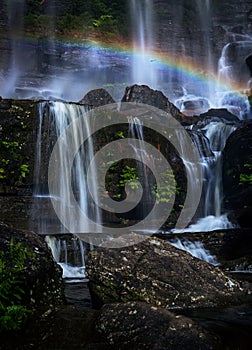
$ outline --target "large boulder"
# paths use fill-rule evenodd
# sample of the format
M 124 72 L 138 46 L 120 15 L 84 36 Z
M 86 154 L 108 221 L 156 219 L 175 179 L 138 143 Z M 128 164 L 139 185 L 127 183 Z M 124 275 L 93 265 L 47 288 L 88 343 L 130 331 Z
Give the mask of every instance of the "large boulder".
M 205 307 L 222 306 L 230 304 L 238 304 L 247 295 L 242 289 L 238 282 L 229 278 L 219 269 L 205 262 L 191 256 L 190 254 L 180 250 L 163 241 L 156 238 L 149 238 L 140 243 L 119 249 L 109 249 L 99 248 L 90 253 L 88 259 L 86 268 L 87 274 L 90 280 L 90 289 L 94 304 L 98 306 L 109 302 L 144 301 L 159 306 L 167 308 L 186 307 Z
M 250 121 L 245 122 L 231 134 L 226 143 L 223 153 L 223 183 L 224 205 L 225 209 L 233 212 L 239 224 L 243 227 L 252 227 L 252 122 Z
M 101 349 L 105 350 L 107 348 L 105 344 L 102 343 L 101 337 L 95 329 L 95 322 L 98 312 L 99 311 L 88 308 L 65 305 L 49 310 L 42 315 L 28 319 L 26 325 L 18 335 L 19 336 L 13 336 L 13 334 L 5 334 L 5 337 L 2 336 L 0 348 L 2 350 L 21 350 L 25 349 L 48 350 L 56 349 L 63 350 L 76 349 L 74 350 L 85 349 L 92 349 L 96 350 Z
M 83 104 L 88 105 L 93 107 L 97 107 L 113 103 L 115 103 L 114 99 L 112 97 L 105 89 L 101 88 L 97 88 L 90 91 L 78 102 L 81 104 Z
M 50 250 L 44 240 L 36 234 L 34 232 L 15 229 L 0 222 L 0 251 L 4 251 L 4 255 L 8 260 L 10 256 L 10 241 L 13 240 L 14 244 L 21 242 L 26 245 L 33 254 L 25 262 L 26 269 L 20 273 L 19 279 L 22 283 L 22 287 L 24 291 L 21 303 L 29 308 L 38 312 L 52 308 L 62 304 L 65 302 L 63 281 L 62 278 L 62 271 L 58 264 L 54 260 Z
M 190 125 L 196 122 L 199 119 L 196 117 L 192 117 L 186 116 L 182 113 L 180 111 L 174 104 L 170 102 L 166 96 L 160 91 L 152 89 L 146 85 L 138 85 L 137 84 L 127 87 L 126 87 L 124 95 L 121 102 L 134 102 L 146 104 L 150 105 L 165 111 L 169 113 L 183 125 Z
M 106 340 L 108 344 L 118 349 L 133 349 L 137 350 L 144 349 L 185 349 L 220 349 L 219 340 L 217 336 L 213 336 L 200 326 L 190 319 L 180 315 L 176 315 L 162 308 L 154 306 L 141 302 L 129 302 L 125 303 L 116 303 L 112 305 L 104 305 L 96 322 L 96 329 Z
M 1 341 L 0 348 L 5 350 L 20 349 L 34 349 L 38 350 L 59 349 L 63 350 L 74 349 L 104 350 L 127 349 L 135 350 L 146 349 L 193 349 L 221 349 L 218 335 L 214 335 L 199 325 L 189 318 L 181 315 L 176 315 L 164 309 L 141 302 L 129 302 L 106 305 L 100 310 L 96 310 L 82 307 L 66 306 L 60 307 L 44 314 L 38 318 L 29 321 L 18 337 L 12 337 L 7 334 Z

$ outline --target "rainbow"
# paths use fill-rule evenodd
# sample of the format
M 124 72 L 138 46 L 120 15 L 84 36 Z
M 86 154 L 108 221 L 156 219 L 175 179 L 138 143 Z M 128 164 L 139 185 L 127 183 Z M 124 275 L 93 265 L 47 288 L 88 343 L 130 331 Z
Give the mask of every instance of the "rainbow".
M 205 67 L 201 67 L 188 58 L 182 58 L 175 57 L 170 54 L 166 52 L 155 51 L 153 52 L 145 52 L 146 57 L 159 69 L 164 69 L 168 70 L 171 74 L 183 76 L 185 81 L 193 83 L 196 82 L 201 82 L 210 85 L 215 88 L 217 87 L 223 91 L 233 91 L 239 93 L 244 93 L 244 86 L 240 85 L 235 82 L 231 82 L 219 77 L 217 73 L 212 71 L 207 71 Z M 105 50 L 109 53 L 110 52 L 111 54 L 116 53 L 122 56 L 132 57 L 134 55 L 141 55 L 141 50 L 135 45 L 130 44 L 126 43 L 113 43 L 115 42 L 108 43 L 104 41 L 85 41 L 84 43 L 79 42 L 79 45 L 91 45 L 94 50 Z
M 201 67 L 190 59 L 186 58 L 181 58 L 175 57 L 166 52 L 155 51 L 153 52 L 146 52 L 145 55 L 146 59 L 150 62 L 157 71 L 165 72 L 166 75 L 170 77 L 175 77 L 183 88 L 185 86 L 195 87 L 194 90 L 199 86 L 199 92 L 206 96 L 211 92 L 212 94 L 232 91 L 233 94 L 246 94 L 246 87 L 242 86 L 235 82 L 230 83 L 230 82 L 219 78 L 216 72 L 207 71 L 205 67 Z M 73 40 L 60 39 L 53 39 L 52 41 L 54 45 L 67 48 L 71 47 L 76 50 L 86 48 L 92 53 L 101 54 L 108 57 L 115 55 L 125 63 L 125 62 L 129 65 L 133 62 L 133 58 L 141 55 L 141 51 L 137 46 L 118 40 L 117 44 L 116 42 L 111 40 L 111 42 L 93 39 Z M 26 40 L 34 45 L 38 43 L 37 38 L 27 38 Z M 137 80 L 131 83 L 139 83 Z

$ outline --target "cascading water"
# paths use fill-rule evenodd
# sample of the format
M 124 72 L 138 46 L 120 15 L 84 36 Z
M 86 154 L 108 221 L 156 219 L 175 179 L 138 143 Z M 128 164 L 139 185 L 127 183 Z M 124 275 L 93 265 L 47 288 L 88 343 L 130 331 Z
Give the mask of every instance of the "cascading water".
M 133 37 L 133 49 L 132 72 L 132 81 L 141 84 L 147 84 L 152 88 L 156 88 L 157 80 L 156 73 L 151 53 L 153 49 L 153 30 L 152 26 L 153 20 L 153 5 L 152 0 L 130 0 L 131 10 L 132 25 Z
M 177 248 L 185 251 L 189 253 L 193 256 L 197 258 L 205 261 L 215 266 L 219 265 L 215 256 L 212 255 L 209 251 L 205 249 L 203 244 L 199 241 L 192 242 L 188 240 L 183 240 L 183 241 L 177 238 L 178 239 L 169 241 L 169 243 Z
M 211 21 L 212 15 L 211 4 L 210 0 L 197 0 L 196 2 L 196 6 L 198 10 L 197 12 L 199 17 L 199 19 L 202 35 L 202 51 L 204 52 L 205 60 L 204 66 L 206 71 L 209 76 L 214 72 L 214 68 L 212 50 L 210 36 L 211 28 L 212 26 Z M 214 93 L 213 89 L 213 85 L 209 83 L 208 86 L 208 91 L 206 95 L 210 100 Z
M 79 229 L 78 222 L 78 218 L 71 219 L 71 207 L 67 204 L 71 203 L 70 196 L 73 191 L 82 213 L 96 223 L 100 223 L 100 211 L 88 193 L 86 170 L 90 161 L 93 157 L 94 152 L 93 147 L 93 141 L 90 136 L 87 140 L 86 145 L 82 145 L 81 138 L 89 129 L 89 125 L 86 117 L 86 110 L 84 106 L 73 104 L 67 104 L 60 102 L 51 102 L 49 103 L 42 103 L 40 107 L 40 118 L 37 139 L 37 157 L 35 169 L 35 182 L 36 184 L 34 193 L 35 203 L 39 202 L 41 208 L 41 201 L 49 201 L 53 199 L 59 202 L 62 217 L 67 217 L 69 223 L 68 230 L 61 224 L 53 225 L 49 219 L 41 212 L 39 216 L 41 217 L 36 231 L 41 234 L 70 232 L 77 233 L 81 233 L 76 228 L 76 224 Z M 73 132 L 71 141 L 75 145 L 81 144 L 81 147 L 75 156 L 74 161 L 68 154 L 66 145 L 62 142 L 62 148 L 59 148 L 58 153 L 57 166 L 61 175 L 57 180 L 57 186 L 58 198 L 51 198 L 54 194 L 49 194 L 47 186 L 45 186 L 46 176 L 45 171 L 42 166 L 43 162 L 43 155 L 48 157 L 50 154 L 45 155 L 41 150 L 42 138 L 42 129 L 45 124 L 51 129 L 46 132 L 48 138 L 47 142 L 57 141 L 60 138 L 64 138 L 66 128 L 71 124 Z M 89 183 L 94 197 L 96 195 L 98 187 L 96 181 L 97 177 L 95 167 L 92 167 L 93 175 Z M 45 116 L 43 112 L 45 108 L 48 108 L 49 115 L 47 123 L 43 124 Z M 87 222 L 86 226 L 81 226 L 81 232 L 92 232 Z M 81 118 L 83 122 L 81 127 L 75 123 L 77 118 Z M 71 176 L 69 176 L 68 169 L 71 169 Z M 97 197 L 95 197 L 94 201 L 98 202 Z
M 4 97 L 5 96 L 13 95 L 16 85 L 21 73 L 23 61 L 22 60 L 23 53 L 23 49 L 21 45 L 21 40 L 23 32 L 23 20 L 24 12 L 25 0 L 13 0 L 7 2 L 8 22 L 9 30 L 9 34 L 11 41 L 11 57 L 10 62 L 11 62 L 4 86 L 5 87 L 2 93 Z
M 229 106 L 234 112 L 237 108 L 242 110 L 234 113 L 239 116 L 249 113 L 249 106 L 245 96 L 239 96 L 223 91 L 223 84 L 218 85 L 214 78 L 218 71 L 216 54 L 219 48 L 212 45 L 216 18 L 216 10 L 209 0 L 199 0 L 189 3 L 184 0 L 173 2 L 160 12 L 159 3 L 152 0 L 129 0 L 131 12 L 132 32 L 133 36 L 132 53 L 121 52 L 90 44 L 73 45 L 55 40 L 56 2 L 43 2 L 43 10 L 48 19 L 48 28 L 50 32 L 50 38 L 31 42 L 26 38 L 23 28 L 24 4 L 29 5 L 23 0 L 7 0 L 10 32 L 11 54 L 6 63 L 7 69 L 1 69 L 0 74 L 1 78 L 4 82 L 0 87 L 0 96 L 15 98 L 28 98 L 63 99 L 67 101 L 79 101 L 89 89 L 106 84 L 114 92 L 113 84 L 121 84 L 121 93 L 117 90 L 115 99 L 119 100 L 123 92 L 122 85 L 135 83 L 142 84 L 147 84 L 164 92 L 171 101 L 182 105 L 182 110 L 190 115 L 204 112 L 210 107 Z M 219 68 L 220 78 L 232 84 L 239 83 L 239 77 L 243 76 L 246 85 L 250 77 L 248 69 L 245 63 L 245 58 L 251 51 L 251 37 L 246 34 L 234 34 L 228 48 L 224 50 Z M 235 46 L 235 57 L 240 57 L 238 61 L 227 59 Z M 227 74 L 225 80 L 222 74 L 223 69 Z M 244 66 L 240 75 L 239 66 Z M 158 28 L 159 21 L 164 28 Z M 159 52 L 164 57 L 160 61 Z M 163 64 L 163 60 L 168 60 L 168 64 Z M 232 74 L 237 72 L 233 80 Z M 67 88 L 71 83 L 72 89 Z M 203 79 L 199 75 L 203 72 Z M 233 33 L 227 33 L 227 37 Z M 190 65 L 192 63 L 192 75 Z
M 224 82 L 230 86 L 238 84 L 240 87 L 240 91 L 245 91 L 249 88 L 251 72 L 249 72 L 249 68 L 246 63 L 246 58 L 251 55 L 252 43 L 252 37 L 245 34 L 231 34 L 232 40 L 223 47 L 218 63 L 218 77 L 219 83 Z M 250 104 L 246 95 L 238 92 L 228 90 L 217 93 L 217 107 L 221 106 L 226 108 L 240 119 L 246 119 L 251 117 Z
M 205 216 L 213 214 L 216 217 L 220 217 L 221 213 L 222 191 L 222 176 L 221 178 L 222 170 L 222 163 L 221 158 L 222 152 L 225 146 L 227 139 L 236 128 L 231 125 L 227 125 L 223 123 L 211 123 L 205 128 L 206 136 L 209 140 L 211 149 L 214 155 L 215 160 L 214 165 L 212 168 L 214 171 L 214 176 L 210 173 L 211 181 L 211 185 L 208 189 L 207 198 L 205 205 Z M 209 207 L 209 203 L 212 203 L 209 199 L 210 192 L 214 193 L 213 208 Z
M 222 159 L 221 161 L 222 152 L 225 146 L 227 139 L 236 128 L 232 125 L 228 125 L 221 122 L 213 122 L 206 125 L 202 130 L 209 143 L 199 143 L 200 138 L 192 136 L 197 145 L 198 149 L 202 149 L 202 144 L 208 151 L 205 155 L 203 150 L 200 152 L 204 176 L 203 199 L 202 197 L 203 207 L 201 217 L 196 223 L 181 231 L 175 230 L 172 232 L 198 232 L 211 231 L 221 229 L 226 229 L 233 228 L 234 224 L 229 221 L 226 214 L 221 212 L 222 196 Z
M 142 204 L 142 209 L 141 211 L 144 218 L 147 212 L 151 209 L 151 204 L 154 200 L 153 195 L 154 183 L 151 182 L 151 178 L 147 171 L 148 164 L 153 161 L 152 160 L 149 154 L 146 149 L 144 141 L 144 133 L 142 125 L 140 121 L 137 117 L 133 117 L 130 121 L 129 126 L 129 135 L 130 141 L 129 146 L 133 148 L 136 156 L 137 164 L 137 170 L 138 176 L 143 187 Z M 141 141 L 137 143 L 133 140 Z
M 51 250 L 54 260 L 60 265 L 63 271 L 63 277 L 69 282 L 79 282 L 80 280 L 85 281 L 86 276 L 85 269 L 85 245 L 81 239 L 74 237 L 70 237 L 64 238 L 57 236 L 51 236 L 49 235 L 45 237 L 46 243 Z
M 86 114 L 86 110 L 84 106 L 73 104 L 67 104 L 60 102 L 41 102 L 39 106 L 39 120 L 37 132 L 35 178 L 34 198 L 31 228 L 40 234 L 46 235 L 46 241 L 52 252 L 53 256 L 56 261 L 63 268 L 63 277 L 69 279 L 81 279 L 85 278 L 85 244 L 78 238 L 73 236 L 70 240 L 56 235 L 62 233 L 68 233 L 68 231 L 55 216 L 51 203 L 52 196 L 48 191 L 46 170 L 44 168 L 48 162 L 44 158 L 50 157 L 51 148 L 50 144 L 54 143 L 60 138 L 64 137 L 64 132 L 69 125 L 73 125 L 73 136 L 71 141 L 77 143 L 82 136 L 90 127 L 87 121 Z M 79 206 L 83 213 L 97 223 L 100 223 L 100 213 L 88 194 L 87 188 L 86 169 L 90 161 L 93 157 L 93 141 L 91 137 L 87 141 L 87 145 L 82 145 L 75 157 L 74 161 L 70 159 L 66 148 L 59 149 L 59 157 L 57 161 L 61 176 L 57 179 L 59 192 L 56 200 L 61 203 L 62 215 L 66 217 L 70 216 L 67 203 L 70 203 L 70 193 L 72 188 Z M 93 195 L 95 195 L 97 188 L 95 169 L 93 166 L 93 176 L 89 185 L 92 187 Z M 77 127 L 75 122 L 78 117 L 83 119 L 82 128 Z M 74 217 L 72 226 L 70 221 L 70 231 L 75 232 L 75 222 L 78 218 Z M 85 227 L 82 226 L 83 232 L 92 232 L 87 223 Z M 66 169 L 72 169 L 71 178 L 67 176 Z M 46 143 L 47 150 L 43 149 Z

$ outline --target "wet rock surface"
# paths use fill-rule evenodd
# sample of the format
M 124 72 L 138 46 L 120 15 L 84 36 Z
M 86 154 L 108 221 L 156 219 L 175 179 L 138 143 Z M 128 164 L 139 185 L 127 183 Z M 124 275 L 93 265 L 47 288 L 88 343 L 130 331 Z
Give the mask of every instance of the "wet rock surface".
M 252 121 L 246 121 L 233 132 L 228 139 L 223 152 L 223 180 L 224 208 L 233 212 L 240 226 L 245 227 L 252 227 L 252 180 L 251 176 L 252 168 Z
M 220 270 L 185 253 L 154 237 L 133 246 L 116 249 L 99 249 L 91 252 L 88 267 L 94 267 L 101 288 L 97 288 L 99 297 L 113 302 L 120 298 L 120 302 L 104 304 L 101 309 L 93 309 L 86 283 L 65 283 L 66 300 L 61 296 L 56 298 L 55 289 L 61 290 L 65 287 L 60 276 L 56 281 L 60 269 L 54 263 L 46 245 L 42 239 L 32 232 L 11 229 L 6 225 L 0 224 L 0 249 L 6 249 L 9 232 L 14 239 L 27 241 L 32 250 L 35 250 L 36 257 L 32 262 L 32 266 L 43 266 L 43 286 L 37 285 L 40 293 L 44 292 L 44 296 L 33 293 L 42 299 L 36 301 L 42 312 L 31 315 L 26 322 L 22 330 L 1 335 L 0 349 L 6 350 L 49 349 L 115 349 L 217 349 L 249 349 L 251 345 L 250 337 L 252 320 L 249 315 L 249 305 L 235 309 L 219 309 L 212 306 L 231 304 L 249 299 L 240 290 L 239 283 L 223 274 Z M 174 299 L 174 292 L 176 292 L 175 300 L 184 305 L 189 299 L 193 308 L 178 308 L 174 304 L 170 311 L 164 306 L 170 296 Z M 28 262 L 27 293 L 33 288 L 33 277 L 34 271 L 30 272 L 30 262 Z M 89 284 L 93 293 L 94 282 L 92 278 Z M 53 266 L 53 271 L 47 269 L 48 265 Z M 202 310 L 197 306 L 206 306 Z M 202 296 L 197 300 L 198 293 Z M 42 280 L 39 273 L 38 279 Z
M 189 318 L 181 315 L 176 315 L 164 309 L 143 303 L 139 302 L 105 305 L 100 311 L 89 308 L 70 306 L 63 306 L 59 308 L 49 310 L 39 318 L 35 319 L 30 319 L 22 331 L 5 337 L 0 345 L 0 349 L 8 350 L 17 349 L 15 350 L 38 349 L 42 350 L 63 349 L 109 349 L 113 350 L 122 349 L 193 349 L 220 349 L 221 341 L 219 336 L 207 330 Z
M 234 270 L 239 271 L 244 270 L 250 271 L 252 267 L 252 233 L 250 229 L 233 228 L 235 229 L 213 231 L 209 232 L 186 233 L 180 234 L 156 234 L 159 238 L 172 243 L 175 243 L 179 241 L 186 246 L 192 245 L 198 242 L 202 243 L 203 248 L 211 255 L 215 257 L 217 261 L 220 265 L 221 269 L 227 271 Z
M 104 249 L 100 248 L 90 253 L 86 268 L 87 274 L 90 280 L 90 287 L 91 295 L 94 305 L 100 306 L 103 304 L 113 302 L 142 301 L 167 308 L 186 307 L 211 307 L 240 304 L 242 299 L 246 299 L 249 292 L 242 289 L 239 283 L 225 275 L 221 270 L 182 251 L 156 238 L 150 238 L 138 244 L 128 247 L 117 249 Z
M 180 315 L 176 315 L 164 309 L 141 302 L 128 302 L 126 303 L 118 303 L 111 305 L 104 305 L 101 310 L 96 323 L 96 329 L 107 341 L 111 345 L 120 349 L 220 349 L 220 338 L 211 334 L 190 319 Z
M 98 333 L 95 333 L 94 323 L 98 311 L 81 307 L 67 306 L 63 306 L 56 309 L 50 309 L 39 318 L 30 319 L 23 330 L 15 334 L 6 335 L 5 339 L 0 343 L 0 349 L 7 350 L 18 349 L 16 350 L 37 349 L 43 350 L 62 349 L 106 349 L 103 345 Z
M 88 105 L 93 107 L 97 107 L 113 103 L 115 103 L 114 99 L 112 97 L 105 89 L 99 88 L 100 89 L 95 89 L 88 92 L 79 102 L 79 103 Z
M 23 192 L 31 194 L 31 187 L 33 180 L 33 171 L 35 160 L 35 152 L 30 151 L 36 149 L 36 137 L 38 109 L 38 103 L 34 101 L 3 99 L 0 98 L 0 139 L 1 137 L 0 150 L 1 157 L 0 166 L 1 170 L 0 193 L 15 194 Z
M 216 109 L 212 108 L 207 111 L 207 112 L 200 114 L 201 119 L 204 119 L 201 121 L 207 123 L 212 122 L 222 122 L 226 124 L 232 123 L 231 124 L 239 122 L 239 118 L 224 108 L 220 108 Z
M 169 113 L 183 125 L 190 125 L 199 119 L 196 117 L 185 116 L 174 104 L 170 102 L 166 96 L 160 91 L 154 90 L 146 85 L 140 85 L 134 84 L 134 85 L 126 87 L 124 95 L 122 98 L 122 102 L 133 102 L 147 104 L 155 107 L 165 111 L 165 112 Z
M 10 250 L 10 241 L 13 240 L 14 244 L 21 242 L 30 248 L 31 252 L 35 255 L 28 257 L 25 263 L 26 269 L 20 273 L 20 279 L 24 293 L 22 300 L 22 304 L 39 313 L 43 312 L 51 307 L 55 307 L 64 303 L 65 301 L 61 268 L 57 265 L 52 256 L 51 252 L 43 239 L 33 232 L 15 229 L 0 222 L 0 251 L 3 251 L 7 259 L 9 258 Z

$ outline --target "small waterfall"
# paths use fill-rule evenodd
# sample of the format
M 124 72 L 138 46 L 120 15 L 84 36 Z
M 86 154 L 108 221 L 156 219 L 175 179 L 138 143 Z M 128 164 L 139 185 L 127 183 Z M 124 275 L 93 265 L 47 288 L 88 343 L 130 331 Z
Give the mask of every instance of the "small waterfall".
M 154 200 L 153 188 L 154 190 L 154 181 L 152 184 L 152 178 L 149 173 L 148 163 L 153 162 L 145 146 L 144 139 L 144 134 L 142 125 L 140 121 L 137 117 L 133 117 L 130 121 L 129 125 L 129 129 L 130 147 L 132 147 L 136 156 L 137 162 L 137 171 L 139 179 L 143 187 L 142 208 L 141 212 L 144 218 L 152 206 L 151 204 Z M 140 144 L 135 142 L 134 140 L 140 141 Z
M 198 9 L 198 13 L 200 25 L 202 33 L 202 49 L 205 55 L 205 61 L 204 65 L 206 72 L 210 75 L 213 71 L 214 64 L 213 63 L 213 59 L 211 43 L 210 36 L 212 26 L 211 19 L 212 18 L 211 1 L 209 0 L 196 0 L 196 8 Z M 214 95 L 213 86 L 209 81 L 208 87 L 209 91 L 208 90 L 207 96 L 210 98 Z
M 230 43 L 229 43 L 225 45 L 222 50 L 221 57 L 219 58 L 218 67 L 218 73 L 219 79 L 223 79 L 224 81 L 231 82 L 232 80 L 232 65 L 230 64 L 229 63 L 227 59 L 227 52 L 230 45 Z
M 65 137 L 64 132 L 69 125 L 72 124 L 72 130 L 71 141 L 74 145 L 65 145 L 66 140 L 62 143 L 63 149 L 59 148 L 59 173 L 61 177 L 58 181 L 57 188 L 62 214 L 64 217 L 68 218 L 69 227 L 71 232 L 76 232 L 76 227 L 82 230 L 78 232 L 92 232 L 88 225 L 80 228 L 77 221 L 80 221 L 78 216 L 72 221 L 71 217 L 72 213 L 70 208 L 71 202 L 71 196 L 70 196 L 72 188 L 80 208 L 83 213 L 97 223 L 101 222 L 99 209 L 98 209 L 88 191 L 87 176 L 87 170 L 90 162 L 93 158 L 94 153 L 92 137 L 88 137 L 86 145 L 82 145 L 81 139 L 85 133 L 89 135 L 90 126 L 86 117 L 86 111 L 84 106 L 73 104 L 67 104 L 59 102 L 55 102 L 50 104 L 50 111 L 53 117 L 55 124 L 55 128 L 57 137 L 63 137 L 63 141 Z M 98 204 L 97 193 L 98 186 L 96 182 L 97 177 L 95 168 L 93 168 L 91 181 L 90 182 L 92 193 L 97 195 L 96 196 L 95 200 Z M 78 149 L 78 144 L 81 144 L 80 150 L 76 155 L 74 160 L 68 155 L 67 148 L 73 147 Z M 83 122 L 80 127 L 75 121 L 76 118 L 81 118 Z M 66 169 L 72 169 L 72 180 L 66 171 Z
M 226 214 L 221 212 L 222 200 L 222 152 L 225 146 L 227 139 L 235 129 L 235 126 L 231 125 L 227 125 L 221 122 L 212 122 L 203 128 L 203 136 L 199 137 L 199 134 L 191 133 L 192 137 L 198 149 L 201 156 L 201 163 L 203 170 L 204 181 L 203 184 L 203 189 L 200 207 L 204 207 L 197 213 L 200 217 L 196 223 L 191 225 L 187 228 L 182 230 L 172 230 L 176 233 L 187 232 L 198 232 L 211 231 L 221 229 L 227 229 L 235 227 L 228 219 Z
M 179 141 L 180 151 L 182 156 L 181 157 L 182 160 L 186 170 L 187 182 L 187 193 L 200 194 L 196 197 L 200 198 L 201 193 L 201 189 L 202 173 L 201 164 L 194 162 L 190 162 L 192 149 L 189 148 L 186 139 L 184 138 L 183 131 L 179 130 L 175 130 L 176 136 Z M 174 232 L 181 232 L 181 229 L 175 229 Z M 195 203 L 195 207 L 197 208 L 200 202 L 196 202 L 198 203 Z M 200 152 L 198 152 L 199 154 L 200 156 Z M 184 229 L 182 229 L 183 233 Z M 194 213 L 191 214 L 194 215 Z M 198 155 L 197 158 L 198 160 Z
M 23 22 L 24 14 L 25 0 L 8 0 L 7 3 L 8 18 L 9 32 L 9 36 L 11 40 L 12 47 L 11 48 L 11 54 L 10 71 L 8 72 L 4 86 L 5 86 L 4 90 L 2 93 L 4 97 L 13 96 L 15 91 L 16 85 L 20 76 L 22 71 L 23 57 L 23 49 L 21 45 L 21 40 L 23 33 Z
M 151 0 L 130 0 L 131 15 L 132 21 L 133 50 L 134 54 L 132 64 L 132 79 L 133 83 L 146 84 L 153 88 L 157 87 L 156 86 L 156 79 L 157 79 L 153 60 L 151 56 L 151 53 L 153 49 L 153 1 Z
M 233 37 L 233 41 L 226 44 L 223 48 L 218 63 L 218 77 L 219 85 L 225 83 L 227 86 L 238 85 L 240 91 L 250 88 L 249 84 L 251 79 L 249 69 L 246 64 L 246 58 L 250 55 L 252 47 L 252 38 L 244 35 L 244 41 L 238 41 L 234 33 Z M 217 90 L 222 91 L 217 94 L 217 106 L 224 107 L 228 109 L 231 113 L 235 115 L 240 119 L 244 119 L 251 118 L 250 104 L 246 94 L 240 93 L 237 91 L 230 91 L 230 89 L 225 91 L 221 87 L 217 87 Z
M 94 153 L 93 146 L 93 141 L 90 136 L 83 145 L 81 141 L 84 134 L 88 134 L 90 126 L 86 116 L 86 111 L 84 106 L 73 104 L 58 102 L 45 102 L 40 105 L 40 117 L 37 136 L 36 163 L 35 168 L 35 179 L 34 200 L 36 209 L 34 214 L 37 218 L 38 223 L 36 231 L 41 234 L 68 233 L 93 232 L 88 223 L 84 225 L 78 216 L 83 214 L 96 223 L 100 223 L 100 212 L 94 201 L 98 202 L 97 198 L 93 199 L 88 191 L 87 178 L 87 169 Z M 54 179 L 56 188 L 57 196 L 53 193 L 49 193 L 47 185 L 47 181 L 48 161 L 50 157 L 52 149 L 52 144 L 59 139 L 64 141 L 59 144 L 57 164 L 51 164 L 56 167 L 61 177 Z M 50 205 L 51 201 L 57 201 L 61 217 L 67 218 L 68 228 L 64 227 L 62 223 L 55 219 L 55 214 L 53 220 L 50 211 L 54 212 Z M 94 197 L 97 193 L 96 170 L 93 166 L 93 175 L 89 182 Z M 71 206 L 71 193 L 73 193 L 80 210 L 76 215 L 72 215 Z M 71 125 L 72 127 L 72 132 L 70 144 L 66 144 L 67 140 L 64 139 L 66 128 Z M 67 150 L 81 143 L 79 150 L 73 160 Z M 79 118 L 81 118 L 82 123 L 78 124 L 74 122 Z M 81 221 L 82 225 L 78 224 Z
M 219 265 L 215 256 L 211 255 L 209 251 L 205 249 L 203 244 L 199 241 L 192 242 L 188 240 L 183 240 L 177 239 L 174 241 L 169 241 L 169 243 L 177 248 L 187 252 L 191 254 L 193 256 L 197 258 L 205 261 L 212 265 L 217 266 Z
M 85 253 L 86 249 L 83 241 L 76 237 L 72 236 L 63 237 L 47 235 L 45 238 L 45 240 L 52 253 L 54 259 L 61 267 L 63 271 L 63 277 L 66 281 L 71 282 L 79 282 L 80 280 L 85 281 L 86 276 L 85 269 Z
M 235 127 L 231 125 L 227 125 L 223 123 L 212 122 L 205 129 L 206 133 L 205 133 L 210 142 L 210 147 L 214 155 L 214 163 L 210 162 L 209 167 L 207 167 L 209 183 L 206 200 L 205 207 L 205 216 L 213 214 L 216 218 L 221 216 L 222 190 L 222 160 L 221 158 L 223 149 L 224 149 L 227 139 L 235 129 Z M 211 192 L 213 195 L 213 201 L 210 200 Z M 211 202 L 213 202 L 213 207 L 211 207 Z

